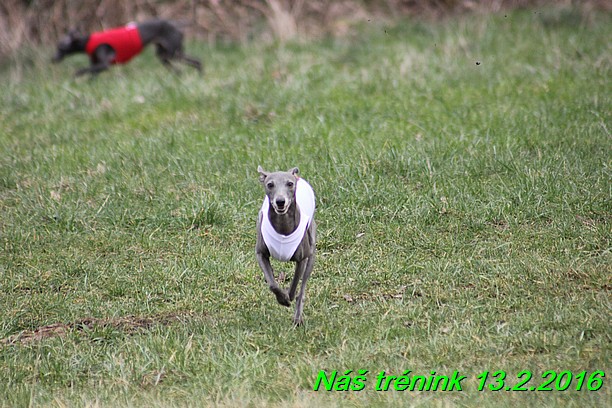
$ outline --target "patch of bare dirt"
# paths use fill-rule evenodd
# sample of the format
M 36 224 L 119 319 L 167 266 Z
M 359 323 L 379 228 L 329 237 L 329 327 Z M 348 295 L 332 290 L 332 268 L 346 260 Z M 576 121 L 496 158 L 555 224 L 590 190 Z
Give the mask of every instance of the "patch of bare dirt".
M 46 339 L 56 337 L 62 337 L 73 331 L 84 331 L 99 328 L 107 328 L 109 327 L 129 333 L 131 333 L 141 330 L 145 330 L 158 325 L 166 326 L 179 321 L 183 321 L 189 318 L 190 314 L 167 314 L 150 317 L 146 317 L 130 316 L 117 318 L 101 319 L 89 317 L 69 323 L 55 323 L 39 327 L 33 330 L 26 330 L 3 339 L 0 339 L 0 345 L 23 344 L 27 344 Z

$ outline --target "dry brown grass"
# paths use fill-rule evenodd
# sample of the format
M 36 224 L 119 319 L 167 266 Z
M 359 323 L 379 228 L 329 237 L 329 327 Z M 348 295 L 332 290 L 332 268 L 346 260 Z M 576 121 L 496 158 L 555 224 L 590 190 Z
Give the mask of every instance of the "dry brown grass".
M 481 12 L 493 12 L 505 9 L 551 5 L 567 7 L 574 6 L 602 9 L 608 12 L 612 11 L 611 2 L 604 0 L 439 0 L 246 0 L 227 1 L 221 0 L 179 0 L 160 2 L 141 0 L 126 2 L 118 0 L 86 0 L 79 2 L 44 0 L 33 2 L 22 0 L 6 0 L 0 3 L 0 58 L 10 55 L 24 45 L 52 44 L 71 27 L 90 31 L 107 28 L 156 16 L 182 22 L 189 36 L 206 40 L 210 43 L 225 42 L 244 42 L 251 38 L 283 41 L 305 38 L 346 35 L 356 23 L 374 19 L 384 19 L 410 15 L 437 17 L 450 13 Z

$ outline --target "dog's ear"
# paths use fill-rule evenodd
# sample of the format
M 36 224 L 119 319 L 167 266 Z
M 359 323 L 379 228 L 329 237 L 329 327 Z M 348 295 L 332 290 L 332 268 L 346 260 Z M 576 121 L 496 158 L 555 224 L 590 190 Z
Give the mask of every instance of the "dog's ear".
M 290 168 L 289 173 L 290 173 L 295 176 L 296 176 L 297 179 L 299 172 L 299 168 L 297 167 L 295 167 L 291 169 Z
M 259 180 L 261 183 L 265 183 L 264 182 L 269 173 L 265 171 L 264 170 L 261 166 L 258 166 L 257 170 L 259 174 Z
M 86 27 L 85 26 L 84 28 L 82 24 L 77 24 L 77 25 L 70 28 L 69 32 L 69 36 L 74 39 L 76 39 L 84 37 L 87 32 L 88 32 Z

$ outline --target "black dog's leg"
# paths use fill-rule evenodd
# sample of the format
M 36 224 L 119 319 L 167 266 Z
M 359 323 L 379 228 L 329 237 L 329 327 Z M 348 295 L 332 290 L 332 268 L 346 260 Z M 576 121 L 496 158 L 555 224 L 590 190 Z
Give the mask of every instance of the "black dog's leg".
M 201 73 L 202 71 L 202 63 L 197 59 L 193 57 L 187 55 L 183 53 L 181 53 L 180 57 L 183 62 L 194 68 L 199 72 Z
M 101 63 L 94 64 L 88 67 L 83 68 L 78 70 L 75 74 L 76 77 L 78 77 L 88 73 L 92 75 L 92 76 L 96 75 L 101 72 L 108 69 L 111 65 L 105 62 L 99 62 Z
M 170 51 L 167 45 L 162 42 L 158 42 L 160 43 L 156 43 L 156 54 L 159 59 L 165 67 L 176 74 L 180 74 L 180 70 L 172 64 L 171 60 L 174 56 L 174 52 Z
M 110 66 L 115 57 L 115 52 L 112 47 L 105 44 L 100 46 L 96 49 L 91 57 L 91 64 L 89 67 L 83 68 L 77 71 L 75 75 L 77 77 L 88 73 L 94 76 L 103 71 L 107 70 Z
M 169 70 L 178 75 L 182 74 L 181 73 L 181 70 L 174 65 L 172 63 L 170 59 L 161 59 L 162 64 Z
M 172 65 L 172 60 L 179 60 L 196 69 L 200 72 L 202 71 L 202 65 L 199 60 L 184 53 L 182 44 L 183 36 L 179 31 L 174 31 L 166 37 L 156 42 L 156 55 L 165 66 L 177 73 L 181 71 L 176 67 Z

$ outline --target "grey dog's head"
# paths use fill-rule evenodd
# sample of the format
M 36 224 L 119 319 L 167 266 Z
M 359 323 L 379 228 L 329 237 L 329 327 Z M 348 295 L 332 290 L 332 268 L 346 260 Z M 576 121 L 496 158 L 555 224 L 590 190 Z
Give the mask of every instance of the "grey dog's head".
M 262 167 L 258 165 L 259 179 L 263 186 L 267 197 L 271 206 L 277 214 L 282 215 L 286 214 L 295 199 L 295 193 L 299 170 L 296 166 L 286 172 L 265 172 Z

